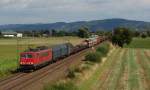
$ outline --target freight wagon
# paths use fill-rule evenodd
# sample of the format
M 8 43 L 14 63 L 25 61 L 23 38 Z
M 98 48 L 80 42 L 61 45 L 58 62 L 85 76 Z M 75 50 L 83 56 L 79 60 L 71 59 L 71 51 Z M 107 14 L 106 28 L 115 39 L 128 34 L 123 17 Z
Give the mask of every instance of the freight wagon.
M 67 44 L 63 44 L 57 45 L 53 47 L 52 48 L 52 55 L 53 53 L 52 57 L 53 61 L 57 61 L 58 59 L 63 58 L 70 55 L 72 53 L 73 49 L 73 45 L 69 43 L 65 43 Z

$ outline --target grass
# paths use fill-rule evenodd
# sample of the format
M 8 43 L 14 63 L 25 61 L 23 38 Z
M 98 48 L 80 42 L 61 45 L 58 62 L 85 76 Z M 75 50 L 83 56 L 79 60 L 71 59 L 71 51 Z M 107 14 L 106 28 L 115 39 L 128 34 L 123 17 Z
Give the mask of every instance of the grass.
M 53 85 L 49 85 L 47 84 L 44 88 L 44 90 L 77 90 L 77 87 L 71 82 L 58 82 L 58 83 Z
M 49 45 L 53 45 L 67 42 L 70 42 L 75 45 L 75 44 L 80 43 L 80 41 L 83 39 L 76 37 L 67 36 L 65 37 L 56 37 L 42 38 L 22 38 L 18 39 L 19 44 L 22 45 L 30 45 L 28 44 L 35 45 L 45 45 L 45 44 Z M 16 45 L 17 41 L 17 38 L 8 38 L 4 39 L 0 39 L 0 45 Z
M 82 40 L 81 38 L 75 37 L 52 37 L 48 38 L 26 38 L 18 39 L 18 51 L 17 48 L 17 40 L 15 38 L 5 39 L 0 39 L 0 77 L 6 76 L 7 75 L 11 73 L 11 71 L 13 71 L 18 67 L 18 63 L 19 53 L 23 51 L 29 47 L 32 47 L 44 45 L 51 46 L 57 44 L 64 43 L 69 41 L 70 42 L 74 45 L 79 44 Z
M 4 77 L 10 74 L 11 74 L 17 69 L 18 65 L 18 60 L 16 59 L 4 59 L 0 61 L 0 77 Z
M 18 66 L 18 60 L 17 59 L 18 55 L 16 51 L 16 46 L 12 45 L 0 45 L 0 77 L 3 77 L 8 75 L 12 73 L 11 72 L 16 70 Z
M 118 59 L 118 63 L 116 64 L 115 65 L 113 69 L 114 70 L 112 76 L 111 75 L 111 80 L 109 81 L 110 83 L 108 89 L 111 90 L 109 89 L 114 90 L 116 90 L 116 88 L 119 83 L 120 77 L 122 76 L 125 65 L 126 59 L 125 61 L 127 51 L 123 50 L 122 53 L 121 52 Z M 117 59 L 117 58 L 116 57 L 116 59 Z
M 140 38 L 134 38 L 132 42 L 128 45 L 125 45 L 126 48 L 141 48 L 150 49 L 150 38 L 144 38 L 146 39 Z
M 135 60 L 135 57 L 134 53 L 135 53 L 133 49 L 130 49 L 129 52 L 129 57 L 128 61 L 129 67 L 129 77 L 128 81 L 130 90 L 138 90 L 140 85 L 139 84 L 139 79 L 138 81 L 139 76 L 138 75 L 138 71 L 137 67 L 138 69 L 137 64 Z
M 142 53 L 138 54 L 140 55 L 138 56 L 142 58 L 141 65 L 142 69 L 143 68 L 145 73 L 145 77 L 149 86 L 148 86 L 150 89 L 150 61 L 149 57 L 147 57 L 144 53 L 145 50 L 141 50 L 140 52 Z

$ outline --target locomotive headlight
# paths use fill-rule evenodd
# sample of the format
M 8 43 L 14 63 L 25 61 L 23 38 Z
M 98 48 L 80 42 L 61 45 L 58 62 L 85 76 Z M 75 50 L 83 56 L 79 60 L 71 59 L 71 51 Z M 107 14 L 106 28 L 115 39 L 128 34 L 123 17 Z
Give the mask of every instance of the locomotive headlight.
M 24 62 L 20 62 L 20 64 L 24 64 Z

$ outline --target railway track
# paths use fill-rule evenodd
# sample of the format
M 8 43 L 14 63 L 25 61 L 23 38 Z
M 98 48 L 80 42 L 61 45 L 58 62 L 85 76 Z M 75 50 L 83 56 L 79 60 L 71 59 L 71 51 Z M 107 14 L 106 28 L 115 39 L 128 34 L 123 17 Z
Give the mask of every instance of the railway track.
M 25 75 L 25 73 L 18 73 L 16 74 L 11 76 L 6 78 L 7 79 L 3 79 L 0 81 L 0 83 L 1 81 L 0 86 L 2 86 L 10 82 L 11 81 L 16 80 L 16 79 L 21 77 Z
M 0 83 L 0 90 L 23 90 L 25 86 L 26 87 L 29 86 L 29 85 L 35 83 L 33 82 L 37 82 L 42 79 L 50 75 L 52 74 L 50 73 L 56 73 L 60 71 L 66 71 L 68 67 L 76 62 L 77 63 L 78 61 L 78 63 L 82 61 L 80 60 L 84 59 L 80 57 L 82 57 L 85 56 L 83 55 L 89 51 L 91 51 L 91 49 L 89 48 L 77 53 L 77 54 L 72 55 L 64 59 L 59 61 L 56 63 L 49 65 L 48 66 L 34 72 L 30 73 L 19 73 L 13 76 L 11 76 L 6 79 L 1 80 Z M 76 59 L 77 57 L 82 59 L 77 61 Z

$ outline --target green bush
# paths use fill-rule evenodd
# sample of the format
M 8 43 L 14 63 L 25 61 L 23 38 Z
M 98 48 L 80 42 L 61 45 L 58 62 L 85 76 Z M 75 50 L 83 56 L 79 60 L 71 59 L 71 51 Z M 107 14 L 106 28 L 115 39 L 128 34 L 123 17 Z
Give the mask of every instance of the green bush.
M 89 70 L 91 68 L 92 64 L 91 65 L 86 63 L 90 61 L 88 61 L 86 62 L 83 64 L 82 63 L 81 69 L 82 71 Z M 91 62 L 91 63 L 95 64 L 92 62 Z
M 72 82 L 68 82 L 64 83 L 66 82 L 60 82 L 62 83 L 58 83 L 53 85 L 48 86 L 50 85 L 46 85 L 44 88 L 44 90 L 77 90 L 77 88 Z
M 78 73 L 82 72 L 82 68 L 81 67 L 77 67 L 73 70 Z
M 90 53 L 86 55 L 85 60 L 93 62 L 101 62 L 101 60 L 102 54 L 100 52 L 96 52 L 94 53 Z
M 97 52 L 99 52 L 103 54 L 103 56 L 106 56 L 109 51 L 109 44 L 105 43 L 107 44 L 104 44 L 101 46 L 97 48 Z
M 96 50 L 96 52 L 87 54 L 85 58 L 86 61 L 95 62 L 101 62 L 102 57 L 106 56 L 109 51 L 109 46 L 110 48 L 109 43 L 102 43 L 101 46 L 99 46 Z
M 68 72 L 67 77 L 70 78 L 75 78 L 75 69 L 68 69 Z

